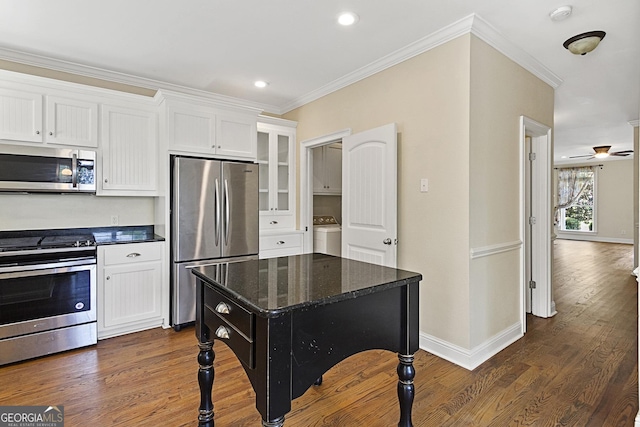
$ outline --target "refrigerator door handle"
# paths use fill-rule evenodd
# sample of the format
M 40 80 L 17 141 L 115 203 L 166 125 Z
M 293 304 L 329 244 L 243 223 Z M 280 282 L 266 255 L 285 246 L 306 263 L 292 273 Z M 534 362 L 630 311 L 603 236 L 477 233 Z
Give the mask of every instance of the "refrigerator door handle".
M 229 192 L 228 181 L 225 177 L 224 182 L 224 187 L 225 185 L 224 191 L 225 201 L 224 199 L 225 207 L 225 223 L 224 232 L 225 246 L 229 246 L 229 233 L 230 215 Z
M 219 193 L 220 189 L 219 188 L 219 181 L 216 177 L 215 182 L 215 202 L 214 200 L 215 206 L 215 246 L 219 246 L 220 244 L 221 215 L 220 208 L 221 199 Z

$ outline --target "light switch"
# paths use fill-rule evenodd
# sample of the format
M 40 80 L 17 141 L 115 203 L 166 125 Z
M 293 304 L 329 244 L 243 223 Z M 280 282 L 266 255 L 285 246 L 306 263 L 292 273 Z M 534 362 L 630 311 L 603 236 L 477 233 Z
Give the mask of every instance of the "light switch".
M 428 180 L 427 178 L 423 178 L 420 182 L 420 191 L 423 192 L 428 192 Z

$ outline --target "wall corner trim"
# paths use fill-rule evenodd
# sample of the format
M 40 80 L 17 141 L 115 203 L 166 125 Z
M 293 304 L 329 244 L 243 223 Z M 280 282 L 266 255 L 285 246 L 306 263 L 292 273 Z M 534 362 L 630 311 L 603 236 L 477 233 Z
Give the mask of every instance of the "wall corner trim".
M 463 348 L 423 332 L 420 333 L 420 349 L 449 361 L 468 370 L 474 369 L 504 349 L 524 336 L 520 322 L 517 322 L 471 350 Z

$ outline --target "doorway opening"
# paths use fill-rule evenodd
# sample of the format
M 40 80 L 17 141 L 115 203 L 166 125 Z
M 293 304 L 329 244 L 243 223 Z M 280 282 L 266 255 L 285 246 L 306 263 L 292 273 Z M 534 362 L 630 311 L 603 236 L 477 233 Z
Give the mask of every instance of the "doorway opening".
M 314 237 L 313 233 L 314 197 L 314 178 L 313 174 L 314 162 L 314 155 L 312 150 L 333 144 L 340 143 L 344 137 L 351 135 L 351 129 L 346 129 L 301 142 L 300 159 L 300 181 L 301 185 L 300 192 L 300 229 L 304 231 L 304 253 L 309 253 L 313 252 Z
M 520 137 L 521 157 L 521 238 L 523 242 L 521 265 L 521 315 L 522 333 L 526 333 L 526 316 L 527 312 L 539 317 L 547 318 L 556 314 L 552 288 L 552 238 L 551 233 L 552 163 L 551 128 L 521 115 L 520 125 L 521 131 Z

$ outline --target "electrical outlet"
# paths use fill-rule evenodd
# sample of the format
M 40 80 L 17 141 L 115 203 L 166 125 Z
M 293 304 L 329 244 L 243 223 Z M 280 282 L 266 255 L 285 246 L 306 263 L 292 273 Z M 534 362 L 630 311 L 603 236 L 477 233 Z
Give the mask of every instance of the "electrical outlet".
M 111 215 L 111 225 L 113 226 L 117 226 L 119 224 L 119 220 L 118 215 Z

